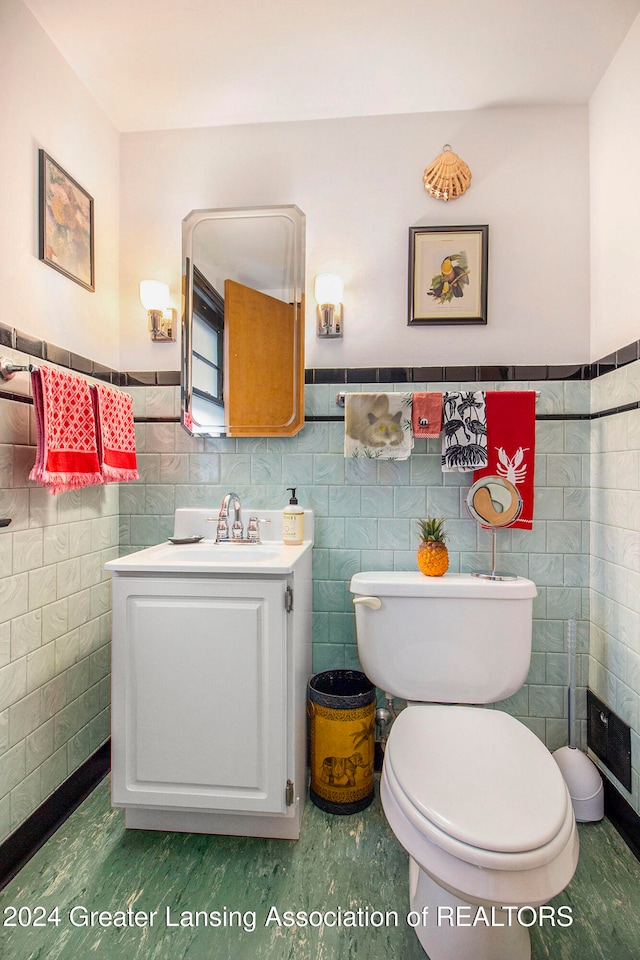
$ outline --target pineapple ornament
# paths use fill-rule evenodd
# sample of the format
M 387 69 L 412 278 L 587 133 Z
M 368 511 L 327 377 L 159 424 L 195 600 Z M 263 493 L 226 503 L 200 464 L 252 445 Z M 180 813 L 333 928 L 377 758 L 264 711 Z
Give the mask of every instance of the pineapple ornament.
M 428 517 L 417 521 L 418 528 L 420 533 L 421 541 L 417 553 L 417 561 L 420 571 L 427 576 L 441 576 L 447 571 L 449 564 L 448 551 L 445 542 L 447 538 L 444 528 L 445 517 L 436 518 Z

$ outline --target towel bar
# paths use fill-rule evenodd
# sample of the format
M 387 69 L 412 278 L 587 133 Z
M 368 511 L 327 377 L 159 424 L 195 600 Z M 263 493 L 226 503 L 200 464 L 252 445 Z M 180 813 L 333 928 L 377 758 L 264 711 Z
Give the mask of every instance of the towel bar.
M 336 394 L 335 404 L 341 407 L 344 407 L 345 403 L 345 393 L 346 392 L 342 391 Z M 541 391 L 536 391 L 536 401 L 541 397 Z
M 5 381 L 11 380 L 15 375 L 18 372 L 26 371 L 31 372 L 38 369 L 38 367 L 30 363 L 25 365 L 15 363 L 8 358 L 2 357 L 0 360 L 0 378 Z

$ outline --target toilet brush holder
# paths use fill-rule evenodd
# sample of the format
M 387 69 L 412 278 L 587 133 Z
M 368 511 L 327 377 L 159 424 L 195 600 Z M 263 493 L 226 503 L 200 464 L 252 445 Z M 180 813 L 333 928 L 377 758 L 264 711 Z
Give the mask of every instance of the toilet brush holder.
M 575 747 L 566 746 L 556 750 L 553 754 L 569 790 L 576 820 L 580 822 L 592 822 L 601 820 L 604 815 L 604 789 L 602 779 L 595 765 L 585 753 Z
M 557 749 L 553 754 L 569 790 L 576 820 L 580 822 L 591 822 L 601 820 L 604 815 L 604 790 L 601 776 L 597 768 L 587 755 L 576 747 L 575 725 L 576 703 L 576 620 L 569 620 L 567 624 L 567 643 L 569 659 L 568 718 L 568 746 Z

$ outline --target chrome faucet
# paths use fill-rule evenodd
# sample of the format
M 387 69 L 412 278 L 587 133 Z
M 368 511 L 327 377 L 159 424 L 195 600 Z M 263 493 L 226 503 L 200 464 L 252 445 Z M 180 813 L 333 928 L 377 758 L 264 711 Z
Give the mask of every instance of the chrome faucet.
M 243 540 L 243 525 L 241 519 L 241 505 L 239 496 L 233 492 L 229 492 L 224 497 L 221 505 L 218 518 L 216 542 L 227 541 L 230 539 L 237 540 Z M 229 528 L 229 507 L 233 502 L 234 518 L 231 530 L 231 538 Z

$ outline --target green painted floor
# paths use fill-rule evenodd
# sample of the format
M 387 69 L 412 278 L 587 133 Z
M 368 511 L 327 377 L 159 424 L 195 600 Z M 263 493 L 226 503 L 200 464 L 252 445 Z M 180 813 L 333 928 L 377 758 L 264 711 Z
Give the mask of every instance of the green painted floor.
M 122 812 L 110 808 L 108 779 L 104 781 L 0 894 L 0 956 L 5 960 L 245 960 L 353 960 L 424 960 L 425 955 L 407 921 L 407 857 L 387 827 L 378 799 L 363 813 L 347 817 L 330 816 L 307 803 L 301 839 L 297 842 L 133 831 L 124 831 Z M 640 866 L 608 821 L 580 826 L 581 857 L 576 875 L 567 890 L 552 903 L 570 905 L 574 921 L 571 927 L 532 927 L 533 960 L 638 960 L 640 956 Z M 396 911 L 399 925 L 309 928 L 280 926 L 286 911 L 325 911 L 341 909 L 379 920 L 373 911 Z M 90 911 L 110 911 L 116 920 L 139 914 L 139 923 L 156 910 L 152 926 L 80 926 Z M 201 910 L 232 922 L 231 926 L 181 926 Z

